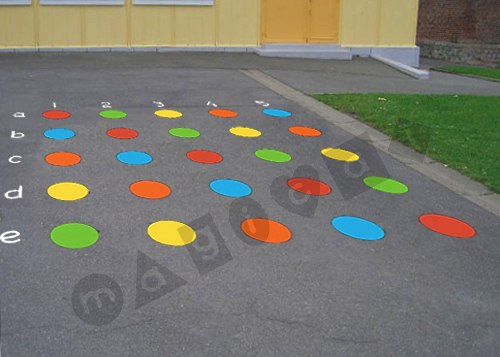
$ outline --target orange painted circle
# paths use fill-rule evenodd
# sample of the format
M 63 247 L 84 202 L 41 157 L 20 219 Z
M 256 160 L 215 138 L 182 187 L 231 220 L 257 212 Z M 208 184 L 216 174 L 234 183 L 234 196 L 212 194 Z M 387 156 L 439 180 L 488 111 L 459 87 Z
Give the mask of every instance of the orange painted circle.
M 72 166 L 80 163 L 82 158 L 78 155 L 74 153 L 70 152 L 55 152 L 45 156 L 45 160 L 48 164 L 56 166 Z
M 238 114 L 238 113 L 234 111 L 226 109 L 213 109 L 208 112 L 213 116 L 214 116 L 222 118 L 234 118 L 239 115 Z
M 56 120 L 62 120 L 71 117 L 71 113 L 61 110 L 51 110 L 43 113 L 42 116 L 47 119 Z
M 170 187 L 163 183 L 155 181 L 149 181 L 145 180 L 143 181 L 139 181 L 134 183 L 130 185 L 130 189 L 131 193 L 139 197 L 147 199 L 162 199 L 168 197 L 171 193 Z
M 311 127 L 303 126 L 292 126 L 287 130 L 293 134 L 306 137 L 317 137 L 322 135 L 321 131 L 317 129 Z
M 436 232 L 450 237 L 466 239 L 467 238 L 472 238 L 476 233 L 475 229 L 467 223 L 452 217 L 436 214 L 425 214 L 419 217 L 420 223 L 429 229 Z
M 244 233 L 251 238 L 262 242 L 278 244 L 283 243 L 289 241 L 292 237 L 292 233 L 289 228 L 282 224 L 278 222 L 272 220 L 261 218 L 254 218 L 245 220 L 241 224 L 241 228 Z

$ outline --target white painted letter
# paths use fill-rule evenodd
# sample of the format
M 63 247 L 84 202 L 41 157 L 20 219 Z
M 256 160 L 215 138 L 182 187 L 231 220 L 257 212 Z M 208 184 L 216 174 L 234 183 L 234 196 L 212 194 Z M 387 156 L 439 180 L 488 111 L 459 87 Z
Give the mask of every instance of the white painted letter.
M 20 163 L 21 163 L 22 156 L 19 156 L 18 155 L 10 157 L 8 161 L 11 163 L 15 164 Z
M 25 135 L 25 134 L 21 132 L 11 131 L 11 138 L 15 139 L 19 139 L 24 137 Z
M 25 113 L 23 112 L 17 112 L 13 114 L 14 117 L 19 118 L 25 118 Z
M 20 236 L 20 233 L 17 231 L 8 231 L 3 233 L 0 236 L 0 242 L 7 244 L 12 244 L 20 242 L 20 239 L 16 238 Z
M 21 186 L 19 186 L 19 189 L 17 189 L 11 190 L 6 192 L 4 196 L 5 196 L 5 198 L 13 200 L 22 198 L 22 193 L 23 187 Z M 12 196 L 12 194 L 14 194 L 17 196 Z

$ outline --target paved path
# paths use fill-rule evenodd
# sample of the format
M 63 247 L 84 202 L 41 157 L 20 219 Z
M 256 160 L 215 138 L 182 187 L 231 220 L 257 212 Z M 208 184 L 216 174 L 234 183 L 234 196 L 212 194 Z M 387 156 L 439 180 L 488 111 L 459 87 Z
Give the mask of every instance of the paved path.
M 131 70 L 139 68 L 176 68 L 221 69 L 259 69 L 292 87 L 306 93 L 347 93 L 370 92 L 423 93 L 484 95 L 500 95 L 500 83 L 436 72 L 432 72 L 430 80 L 419 81 L 372 59 L 357 58 L 352 61 L 344 61 L 266 58 L 251 54 L 197 53 L 169 53 L 162 54 L 140 53 L 121 53 L 111 57 L 109 54 L 97 53 L 77 54 L 73 53 L 57 54 L 44 53 L 42 54 L 2 54 L 0 58 L 3 69 L 37 68 L 42 69 L 73 68 L 88 69 L 115 66 Z M 424 67 L 430 61 L 423 60 Z
M 379 356 L 494 355 L 499 347 L 499 243 L 500 219 L 381 151 L 326 121 L 313 112 L 281 96 L 231 66 L 212 62 L 219 56 L 207 55 L 205 64 L 196 67 L 197 58 L 179 56 L 172 65 L 140 64 L 143 54 L 129 61 L 110 54 L 101 58 L 69 55 L 66 62 L 56 56 L 20 56 L 17 64 L 7 57 L 0 68 L 0 192 L 23 188 L 23 199 L 0 198 L 0 233 L 17 230 L 21 236 L 4 235 L 0 247 L 1 348 L 4 356 L 326 356 Z M 427 229 L 418 219 L 427 214 L 449 215 L 472 225 L 476 234 L 471 239 L 458 239 Z M 404 184 L 391 187 L 402 194 L 385 193 L 366 186 L 365 177 L 386 176 Z M 144 180 L 162 181 L 170 188 L 132 185 Z M 197 240 L 185 246 L 172 246 L 193 241 L 191 229 L 160 221 L 179 221 L 194 229 Z M 47 156 L 57 152 L 71 152 L 81 156 L 81 163 L 73 157 Z M 90 190 L 79 187 L 52 186 L 64 182 L 80 183 Z M 353 227 L 345 216 L 359 217 L 375 224 L 357 221 Z M 261 131 L 257 138 L 254 131 L 229 130 L 240 125 Z M 50 131 L 55 128 L 69 129 L 77 135 L 60 141 L 69 131 Z M 228 177 L 249 185 L 226 186 Z M 340 147 L 360 156 L 332 151 L 327 147 Z M 11 131 L 24 132 L 25 138 L 10 139 Z M 128 116 L 104 110 L 108 103 Z M 217 152 L 224 158 L 195 151 L 201 149 Z M 53 104 L 72 115 L 64 120 L 64 113 L 54 111 Z M 128 151 L 146 152 L 152 158 L 139 154 L 118 155 Z M 265 148 L 286 152 L 266 156 Z M 450 235 L 470 235 L 465 227 Z M 248 218 L 267 218 L 281 224 L 252 220 Z M 302 177 L 321 180 L 312 186 Z M 13 118 L 15 112 L 25 112 L 25 118 Z M 172 129 L 181 127 L 196 129 L 200 136 L 192 131 Z M 444 227 L 423 217 L 438 230 Z M 64 224 L 79 222 L 93 228 Z M 262 112 L 267 107 L 291 112 L 273 111 Z M 109 131 L 117 127 L 133 129 Z

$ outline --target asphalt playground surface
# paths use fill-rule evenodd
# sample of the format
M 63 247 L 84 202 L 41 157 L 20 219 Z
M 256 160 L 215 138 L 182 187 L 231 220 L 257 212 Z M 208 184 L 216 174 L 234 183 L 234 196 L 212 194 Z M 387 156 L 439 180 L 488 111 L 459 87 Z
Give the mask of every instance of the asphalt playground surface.
M 381 152 L 259 84 L 238 70 L 248 67 L 228 58 L 217 65 L 212 55 L 192 54 L 170 59 L 141 55 L 125 62 L 122 54 L 76 55 L 69 56 L 0 56 L 0 232 L 19 231 L 19 243 L 0 243 L 1 356 L 495 356 L 500 348 L 500 219 Z M 54 242 L 53 228 L 75 221 L 96 229 L 100 239 L 84 249 L 64 248 Z M 180 221 L 196 231 L 196 241 L 184 246 L 174 246 L 153 240 L 148 227 L 158 221 Z M 243 233 L 242 222 L 252 218 L 266 218 L 284 225 L 292 238 L 279 244 L 254 240 Z M 475 228 L 474 237 L 460 240 L 428 229 L 418 219 L 425 214 L 440 214 L 457 218 Z M 383 238 L 374 240 L 355 239 L 332 227 L 332 219 L 351 215 L 374 223 L 383 230 Z M 162 181 L 172 192 L 163 199 L 145 199 L 131 193 L 130 184 L 143 180 Z M 64 182 L 80 183 L 90 190 L 84 198 L 72 201 L 58 200 L 46 192 L 52 185 Z M 289 179 L 304 177 L 320 180 L 332 190 L 322 196 L 302 195 L 289 187 Z M 227 197 L 212 190 L 211 183 L 221 179 L 237 179 L 252 188 L 246 197 Z M 363 179 L 371 176 L 389 177 L 408 186 L 408 193 L 387 194 L 364 185 Z M 57 152 L 73 152 L 82 158 L 78 164 L 64 167 L 47 164 L 46 155 Z M 224 160 L 211 165 L 191 161 L 186 154 L 193 150 L 208 150 L 219 153 Z M 117 154 L 128 151 L 147 152 L 153 160 L 145 165 L 131 165 L 118 161 Z M 341 148 L 357 154 L 360 159 L 352 164 L 322 156 L 323 148 Z M 291 160 L 279 163 L 259 159 L 254 152 L 270 148 L 289 154 Z M 108 130 L 119 127 L 138 131 L 137 138 L 121 140 L 106 135 Z M 43 135 L 53 128 L 71 129 L 76 135 L 66 140 L 53 140 Z M 250 127 L 262 132 L 258 138 L 241 137 L 228 132 L 233 127 Z M 315 138 L 291 134 L 290 126 L 309 126 L 322 133 Z M 186 139 L 169 134 L 169 130 L 180 127 L 196 129 L 201 136 Z M 72 113 L 66 120 L 50 120 L 41 114 L 55 109 Z M 121 119 L 102 118 L 103 104 L 128 115 Z M 239 113 L 235 118 L 223 118 L 209 114 L 209 110 L 224 109 Z M 182 113 L 182 118 L 161 118 L 154 112 L 167 109 Z M 3 193 L 23 186 L 22 199 L 6 199 Z M 275 117 L 262 112 L 270 107 L 291 113 L 290 117 Z M 299 62 L 272 59 L 269 66 L 293 66 Z M 25 133 L 25 138 L 11 139 L 11 131 Z M 22 156 L 22 163 L 9 163 L 13 155 Z M 268 228 L 267 232 L 282 237 L 284 231 Z M 13 117 L 16 112 L 24 112 L 26 117 Z

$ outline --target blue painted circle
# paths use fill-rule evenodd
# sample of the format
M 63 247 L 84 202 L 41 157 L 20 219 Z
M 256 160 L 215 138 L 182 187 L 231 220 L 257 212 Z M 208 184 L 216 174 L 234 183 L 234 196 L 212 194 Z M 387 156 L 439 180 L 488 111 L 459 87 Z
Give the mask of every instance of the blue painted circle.
M 210 187 L 213 191 L 219 194 L 227 197 L 238 198 L 248 196 L 252 193 L 252 188 L 246 184 L 240 181 L 229 179 L 219 179 L 211 182 Z
M 379 240 L 384 238 L 385 234 L 384 230 L 379 226 L 372 222 L 358 217 L 348 216 L 340 216 L 332 219 L 331 223 L 333 227 L 341 233 L 348 236 L 352 238 L 363 240 L 372 241 Z
M 291 116 L 292 115 L 290 112 L 280 109 L 267 108 L 263 110 L 263 113 L 269 116 L 282 118 L 286 118 Z
M 144 165 L 148 164 L 153 161 L 153 158 L 148 154 L 144 152 L 134 151 L 127 151 L 119 153 L 116 157 L 119 161 L 126 164 L 131 165 Z
M 76 135 L 74 131 L 69 129 L 61 128 L 53 128 L 55 129 L 50 129 L 45 131 L 44 134 L 45 137 L 50 139 L 57 140 L 65 140 L 73 137 Z

